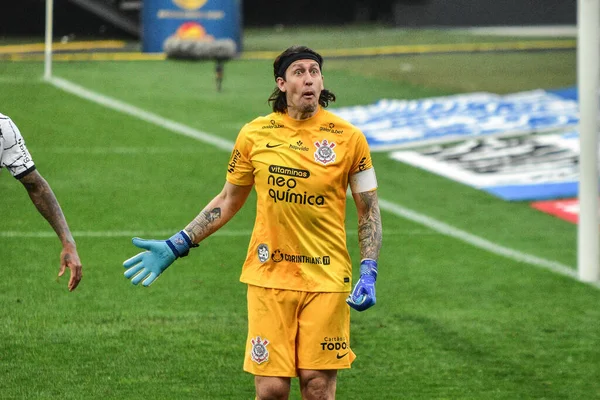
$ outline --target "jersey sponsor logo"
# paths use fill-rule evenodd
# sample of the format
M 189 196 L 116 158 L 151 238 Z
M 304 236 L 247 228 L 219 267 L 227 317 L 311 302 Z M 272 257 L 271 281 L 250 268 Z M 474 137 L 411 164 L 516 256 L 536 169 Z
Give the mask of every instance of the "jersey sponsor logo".
M 22 165 L 23 165 L 30 162 L 31 160 L 25 147 L 25 145 L 22 138 L 19 138 L 17 142 L 17 144 L 23 158 L 22 161 Z
M 266 346 L 270 343 L 267 339 L 263 339 L 259 336 L 255 337 L 257 338 L 252 338 L 251 341 L 252 347 L 250 353 L 251 360 L 259 364 L 264 363 L 262 362 L 268 361 L 269 357 L 269 352 Z
M 277 262 L 281 262 L 283 259 L 283 254 L 280 249 L 276 249 L 272 254 L 271 257 L 272 261 Z
M 337 134 L 341 134 L 345 131 L 339 129 L 335 129 L 335 124 L 331 123 L 329 123 L 329 124 L 325 126 L 322 126 L 318 129 L 322 132 L 325 132 Z
M 278 147 L 282 145 L 282 143 L 275 144 L 267 143 L 266 146 L 268 148 L 274 148 Z
M 315 161 L 322 163 L 324 165 L 334 162 L 336 158 L 336 154 L 333 149 L 337 145 L 333 142 L 329 142 L 327 139 L 324 139 L 320 142 L 315 142 L 316 150 L 314 156 Z
M 274 120 L 270 120 L 270 125 L 266 125 L 262 126 L 262 129 L 274 129 L 282 128 L 286 127 L 282 124 L 281 124 Z
M 293 254 L 284 253 L 280 249 L 276 249 L 271 255 L 271 260 L 276 263 L 286 260 L 284 261 L 295 263 L 299 263 L 321 265 L 330 265 L 330 256 L 313 256 Z
M 306 178 L 310 177 L 310 172 L 307 170 L 298 169 L 276 165 L 269 165 L 269 172 L 274 174 L 278 174 L 296 177 L 301 178 L 307 179 Z
M 260 262 L 263 263 L 269 259 L 269 255 L 270 253 L 267 245 L 265 244 L 259 244 L 257 248 L 257 255 Z
M 336 358 L 340 359 L 344 357 L 349 354 L 349 346 L 345 337 L 325 337 L 323 341 L 320 344 L 322 351 L 331 352 L 336 352 Z
M 296 151 L 309 151 L 309 149 L 306 145 L 305 147 L 304 144 L 301 140 L 298 140 L 295 144 L 291 144 L 290 143 L 289 148 Z
M 228 164 L 228 171 L 229 173 L 233 173 L 235 171 L 235 167 L 237 163 L 240 159 L 241 157 L 241 153 L 236 149 L 234 149 L 231 154 L 230 161 Z
M 325 197 L 321 195 L 305 192 L 307 191 L 300 192 L 296 191 L 297 182 L 295 178 L 287 178 L 280 176 L 269 175 L 267 182 L 270 187 L 268 193 L 275 203 L 283 201 L 283 202 L 314 206 L 315 205 L 325 205 Z
M 367 168 L 366 163 L 367 158 L 365 157 L 364 157 L 360 160 L 359 165 L 359 171 L 363 171 Z

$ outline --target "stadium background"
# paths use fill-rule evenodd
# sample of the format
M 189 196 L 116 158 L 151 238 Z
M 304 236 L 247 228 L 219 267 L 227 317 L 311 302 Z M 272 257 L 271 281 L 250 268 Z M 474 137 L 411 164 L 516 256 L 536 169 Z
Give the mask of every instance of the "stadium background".
M 472 26 L 566 25 L 575 25 L 576 13 L 576 0 L 514 0 L 499 2 L 491 0 L 476 1 L 460 0 L 450 2 L 442 0 L 358 1 L 296 1 L 284 6 L 280 2 L 273 0 L 242 1 L 242 12 L 245 26 L 271 26 L 277 24 L 302 25 L 378 22 L 397 27 Z M 126 32 L 85 10 L 74 2 L 67 0 L 55 0 L 55 27 L 57 35 L 66 35 L 71 34 L 101 36 L 135 36 Z M 2 6 L 3 22 L 0 26 L 0 35 L 26 35 L 30 34 L 43 35 L 45 2 L 41 0 L 23 0 L 18 2 L 4 2 Z M 139 22 L 139 13 L 140 1 L 122 0 L 98 1 Z
M 84 280 L 75 292 L 67 293 L 65 278 L 55 283 L 60 246 L 47 223 L 35 211 L 22 187 L 4 170 L 0 175 L 0 339 L 0 399 L 253 399 L 252 378 L 241 371 L 245 333 L 245 291 L 238 278 L 253 220 L 253 196 L 235 219 L 186 258 L 178 261 L 148 290 L 131 286 L 122 276 L 122 261 L 137 252 L 130 242 L 132 236 L 163 238 L 185 225 L 222 186 L 231 143 L 243 122 L 269 111 L 265 101 L 272 88 L 271 56 L 292 43 L 303 42 L 326 54 L 325 74 L 328 86 L 339 96 L 334 109 L 373 104 L 382 99 L 414 100 L 484 92 L 504 94 L 571 87 L 576 83 L 575 41 L 573 36 L 555 38 L 556 26 L 575 24 L 575 1 L 452 2 L 432 1 L 394 2 L 298 2 L 286 10 L 277 2 L 244 2 L 244 41 L 248 57 L 226 63 L 223 92 L 215 91 L 213 64 L 160 59 L 94 60 L 96 52 L 88 49 L 65 63 L 57 52 L 52 82 L 42 81 L 43 66 L 39 47 L 32 59 L 19 58 L 25 53 L 0 53 L 1 112 L 11 116 L 20 127 L 39 169 L 52 185 L 72 228 L 84 266 Z M 380 187 L 384 236 L 377 306 L 365 313 L 352 314 L 352 347 L 359 357 L 351 370 L 340 372 L 337 391 L 339 399 L 600 399 L 598 330 L 600 290 L 576 280 L 576 225 L 536 210 L 526 201 L 506 201 L 486 192 L 396 160 L 386 151 L 373 153 Z M 119 38 L 135 49 L 138 39 L 66 1 L 56 1 L 55 42 Z M 43 39 L 43 1 L 2 3 L 1 45 L 41 43 Z M 493 36 L 455 28 L 525 25 L 554 27 L 532 36 Z M 356 217 L 351 200 L 348 204 L 348 245 L 353 260 L 357 260 Z M 391 47 L 397 52 L 380 56 L 344 57 L 350 52 Z M 295 381 L 292 399 L 299 399 Z

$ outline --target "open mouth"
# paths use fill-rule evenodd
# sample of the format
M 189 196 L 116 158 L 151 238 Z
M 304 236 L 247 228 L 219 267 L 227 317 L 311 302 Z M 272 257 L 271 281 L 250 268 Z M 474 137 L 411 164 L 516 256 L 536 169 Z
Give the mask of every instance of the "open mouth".
M 306 99 L 311 99 L 315 97 L 315 95 L 313 91 L 306 91 L 302 93 L 302 97 Z

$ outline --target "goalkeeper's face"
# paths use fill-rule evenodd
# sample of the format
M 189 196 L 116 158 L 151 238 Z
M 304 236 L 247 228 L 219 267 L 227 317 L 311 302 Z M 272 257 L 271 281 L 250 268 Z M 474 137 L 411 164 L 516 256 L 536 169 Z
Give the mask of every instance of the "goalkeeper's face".
M 286 94 L 288 113 L 293 117 L 298 113 L 304 118 L 312 116 L 317 111 L 319 98 L 324 86 L 320 68 L 318 63 L 313 60 L 307 59 L 293 62 L 288 68 L 285 73 L 286 79 L 281 78 L 277 78 L 277 83 L 280 90 Z

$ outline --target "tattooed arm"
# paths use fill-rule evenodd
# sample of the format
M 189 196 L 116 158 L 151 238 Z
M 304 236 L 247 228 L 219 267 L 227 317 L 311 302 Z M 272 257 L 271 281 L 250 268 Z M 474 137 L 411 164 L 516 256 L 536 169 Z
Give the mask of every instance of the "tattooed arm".
M 353 193 L 358 213 L 358 232 L 361 257 L 360 270 L 360 276 L 351 293 L 346 300 L 349 306 L 358 311 L 365 311 L 376 304 L 376 300 L 375 283 L 378 275 L 377 262 L 380 251 L 382 239 L 382 229 L 380 213 L 377 196 L 377 190 Z
M 167 240 L 147 240 L 139 238 L 133 238 L 133 245 L 145 250 L 125 261 L 123 265 L 126 269 L 124 275 L 127 279 L 131 279 L 132 284 L 136 285 L 141 282 L 143 286 L 149 286 L 178 258 L 188 255 L 190 248 L 197 247 L 198 243 L 220 228 L 236 214 L 245 202 L 253 186 L 239 186 L 226 182 L 224 187 L 220 194 L 213 198 L 200 214 L 182 230 L 177 233 Z
M 223 189 L 204 209 L 196 218 L 185 227 L 185 231 L 191 239 L 193 243 L 198 243 L 216 231 L 232 218 L 239 210 L 245 202 L 252 189 L 252 185 L 246 186 L 239 186 L 226 182 Z
M 382 226 L 379 206 L 378 203 L 377 190 L 353 194 L 358 213 L 358 232 L 361 260 L 366 258 L 376 260 L 378 259 L 382 242 Z
M 68 267 L 71 273 L 70 279 L 68 285 L 70 291 L 74 290 L 79 283 L 82 277 L 82 266 L 77 252 L 76 245 L 60 206 L 52 190 L 44 178 L 39 173 L 35 170 L 20 179 L 33 203 L 39 212 L 50 224 L 56 233 L 60 240 L 63 248 L 60 256 L 61 264 L 58 276 L 62 276 Z

